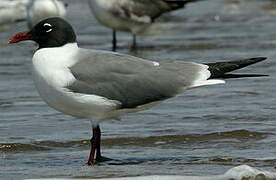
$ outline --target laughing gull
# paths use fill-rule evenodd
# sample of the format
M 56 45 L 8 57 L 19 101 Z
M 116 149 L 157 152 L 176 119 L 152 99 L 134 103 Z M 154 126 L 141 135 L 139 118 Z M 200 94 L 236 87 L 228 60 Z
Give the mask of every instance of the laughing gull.
M 184 7 L 187 3 L 199 1 L 200 0 L 88 0 L 91 9 L 97 20 L 102 24 L 112 29 L 113 31 L 113 46 L 112 50 L 115 51 L 116 49 L 116 31 L 122 31 L 131 32 L 133 35 L 133 40 L 132 47 L 135 48 L 136 46 L 136 34 L 142 34 L 147 27 L 153 23 L 155 19 L 162 15 L 164 13 Z
M 251 77 L 263 76 L 265 75 L 247 74 L 231 74 L 227 73 L 264 60 L 266 57 L 260 57 L 228 62 L 222 62 L 203 64 L 188 62 L 177 61 L 171 62 L 156 62 L 128 55 L 106 51 L 82 49 L 78 47 L 75 34 L 71 25 L 61 18 L 56 17 L 43 20 L 28 32 L 22 32 L 15 35 L 10 39 L 9 44 L 16 43 L 26 40 L 34 40 L 39 46 L 34 55 L 32 60 L 33 66 L 33 76 L 36 88 L 44 101 L 50 106 L 57 110 L 75 117 L 92 119 L 93 136 L 91 140 L 91 149 L 88 161 L 88 165 L 93 165 L 97 161 L 101 161 L 102 159 L 100 148 L 101 134 L 99 124 L 101 121 L 115 118 L 126 113 L 135 112 L 149 108 L 186 90 L 202 86 L 224 83 L 224 79 L 230 78 Z
M 39 22 L 44 19 L 51 17 L 60 17 L 64 18 L 66 14 L 66 8 L 67 4 L 59 0 L 30 0 L 28 5 L 27 8 L 27 22 L 30 29 Z

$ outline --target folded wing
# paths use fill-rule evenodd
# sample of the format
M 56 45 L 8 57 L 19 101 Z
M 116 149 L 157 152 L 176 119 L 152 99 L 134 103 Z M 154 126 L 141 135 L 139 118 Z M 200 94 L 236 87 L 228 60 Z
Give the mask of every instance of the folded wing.
M 207 80 L 210 76 L 210 71 L 208 70 L 208 66 L 194 63 L 174 62 L 169 62 L 159 63 L 138 58 L 132 56 L 109 52 L 99 51 L 81 50 L 78 56 L 81 60 L 70 68 L 76 80 L 67 86 L 69 90 L 76 93 L 91 94 L 105 97 L 112 100 L 118 100 L 121 104 L 121 108 L 134 108 L 138 106 L 157 101 L 161 101 L 174 96 L 179 93 L 187 89 L 208 84 Z

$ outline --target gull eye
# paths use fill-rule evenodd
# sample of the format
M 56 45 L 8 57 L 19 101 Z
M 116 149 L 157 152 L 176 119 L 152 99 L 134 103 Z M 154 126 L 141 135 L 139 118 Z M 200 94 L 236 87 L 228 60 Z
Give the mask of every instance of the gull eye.
M 47 33 L 52 31 L 53 29 L 51 24 L 47 23 L 43 24 L 43 26 L 46 33 L 47 31 Z

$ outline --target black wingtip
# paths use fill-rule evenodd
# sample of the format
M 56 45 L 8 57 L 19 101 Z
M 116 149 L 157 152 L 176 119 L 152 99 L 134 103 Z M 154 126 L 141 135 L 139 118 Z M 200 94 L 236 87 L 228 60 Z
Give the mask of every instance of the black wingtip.
M 267 59 L 267 57 L 255 57 L 253 58 L 245 59 L 232 61 L 224 62 L 208 63 L 207 65 L 209 66 L 209 70 L 211 73 L 210 79 L 217 78 L 234 78 L 234 76 L 232 77 L 226 77 L 229 75 L 225 75 L 229 72 L 234 71 L 259 62 L 263 61 Z M 237 76 L 236 78 L 238 78 Z
M 239 67 L 236 69 L 239 69 L 253 64 L 263 61 L 267 59 L 267 57 L 255 57 L 253 58 L 245 59 L 233 61 L 228 62 L 228 64 L 234 64 Z
M 230 65 L 231 63 L 236 65 L 237 67 L 231 70 L 232 71 L 236 69 L 240 69 L 247 66 L 263 61 L 267 59 L 267 57 L 256 57 L 248 59 L 247 59 L 235 61 L 229 62 Z
M 263 61 L 267 59 L 267 57 L 256 57 L 254 58 L 253 58 L 248 59 L 257 63 L 258 62 L 259 62 Z
M 240 78 L 256 77 L 267 77 L 270 75 L 260 74 L 225 74 L 223 75 L 219 78 L 225 79 Z
M 163 0 L 170 5 L 171 5 L 172 10 L 174 10 L 182 8 L 186 6 L 186 4 L 191 3 L 193 3 L 199 1 L 204 1 L 202 0 Z

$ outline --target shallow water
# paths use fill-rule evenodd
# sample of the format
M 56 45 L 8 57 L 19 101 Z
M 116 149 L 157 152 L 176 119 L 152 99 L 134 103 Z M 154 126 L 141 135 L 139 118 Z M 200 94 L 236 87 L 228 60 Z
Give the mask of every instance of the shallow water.
M 175 12 L 162 17 L 158 22 L 149 29 L 148 36 L 138 37 L 138 50 L 130 51 L 131 36 L 127 33 L 119 33 L 119 52 L 127 53 L 137 56 L 158 61 L 178 60 L 202 62 L 210 62 L 260 56 L 266 56 L 270 58 L 266 61 L 252 66 L 241 71 L 247 73 L 265 73 L 271 76 L 267 78 L 258 78 L 230 80 L 224 85 L 219 85 L 195 89 L 188 91 L 149 110 L 123 116 L 120 121 L 111 121 L 102 123 L 103 139 L 103 155 L 115 159 L 90 168 L 85 165 L 89 149 L 89 141 L 91 133 L 90 122 L 65 115 L 50 108 L 39 97 L 32 82 L 30 73 L 31 59 L 35 47 L 33 43 L 24 42 L 10 47 L 0 46 L 0 175 L 0 179 L 42 178 L 61 177 L 82 178 L 101 178 L 148 175 L 211 175 L 222 174 L 232 167 L 244 164 L 275 172 L 276 162 L 276 133 L 276 88 L 275 83 L 276 75 L 275 71 L 276 65 L 276 6 L 273 1 L 265 0 L 211 0 L 188 5 L 186 9 Z M 68 18 L 78 33 L 78 39 L 80 47 L 111 50 L 111 30 L 99 25 L 92 15 L 85 1 L 71 1 Z M 20 23 L 8 31 L 0 33 L 0 42 L 4 42 L 12 35 L 27 28 L 24 23 Z

